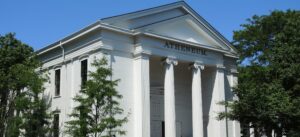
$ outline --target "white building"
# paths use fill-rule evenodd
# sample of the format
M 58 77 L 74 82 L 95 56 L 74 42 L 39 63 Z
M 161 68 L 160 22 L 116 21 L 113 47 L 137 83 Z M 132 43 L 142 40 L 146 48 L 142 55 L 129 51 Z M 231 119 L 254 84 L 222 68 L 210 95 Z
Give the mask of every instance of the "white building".
M 239 125 L 236 121 L 223 120 L 219 121 L 216 119 L 218 112 L 227 110 L 224 106 L 216 104 L 221 101 L 234 99 L 230 88 L 236 83 L 236 68 L 237 52 L 225 38 L 183 1 L 177 2 L 157 7 L 102 19 L 36 52 L 44 63 L 43 67 L 49 70 L 51 82 L 46 84 L 46 91 L 52 96 L 52 109 L 58 112 L 55 118 L 62 130 L 64 122 L 68 120 L 72 109 L 75 105 L 72 99 L 80 90 L 81 81 L 86 78 L 86 70 L 93 70 L 90 64 L 96 58 L 107 57 L 113 70 L 113 79 L 121 79 L 117 89 L 123 96 L 121 103 L 126 115 L 129 113 L 129 120 L 124 126 L 128 137 L 239 137 L 240 131 Z M 60 136 L 64 136 L 61 132 Z

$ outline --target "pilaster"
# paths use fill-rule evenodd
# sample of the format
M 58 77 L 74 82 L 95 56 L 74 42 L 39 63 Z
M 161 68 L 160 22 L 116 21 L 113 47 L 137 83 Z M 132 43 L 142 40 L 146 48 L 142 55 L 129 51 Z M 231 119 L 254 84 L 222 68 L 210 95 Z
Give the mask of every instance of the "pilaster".
M 135 137 L 150 137 L 150 83 L 149 72 L 150 74 L 149 67 L 149 55 L 145 54 L 138 54 L 134 59 L 134 79 L 133 83 L 134 87 L 134 107 L 133 105 L 134 111 L 133 113 L 134 117 L 134 133 Z

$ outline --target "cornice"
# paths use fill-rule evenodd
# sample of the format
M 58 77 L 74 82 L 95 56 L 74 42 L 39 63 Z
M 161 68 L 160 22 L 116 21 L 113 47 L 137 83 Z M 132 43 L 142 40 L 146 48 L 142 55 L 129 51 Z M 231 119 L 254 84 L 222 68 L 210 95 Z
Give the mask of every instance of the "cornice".
M 141 33 L 138 35 L 143 35 L 151 37 L 160 39 L 165 40 L 166 40 L 179 43 L 184 44 L 185 44 L 196 47 L 205 49 L 207 50 L 221 53 L 229 57 L 231 57 L 238 58 L 234 55 L 231 55 L 233 54 L 229 51 L 227 51 L 222 49 L 216 48 L 209 46 L 205 45 L 192 42 L 188 41 L 175 38 L 167 37 L 168 36 L 163 36 L 161 35 L 148 32 L 143 32 L 145 33 Z M 232 56 L 229 56 L 230 55 Z

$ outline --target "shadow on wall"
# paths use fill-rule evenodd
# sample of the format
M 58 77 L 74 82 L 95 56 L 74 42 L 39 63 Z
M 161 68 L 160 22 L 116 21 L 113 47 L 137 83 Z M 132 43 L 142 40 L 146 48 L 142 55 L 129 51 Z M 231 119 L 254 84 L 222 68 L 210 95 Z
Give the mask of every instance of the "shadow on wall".
M 212 104 L 212 99 L 214 86 L 215 82 L 216 74 L 216 69 L 213 67 L 207 67 L 203 70 L 202 77 L 202 85 L 203 93 L 202 97 L 203 103 L 203 112 L 204 120 L 203 118 L 204 124 L 203 126 L 204 130 L 204 137 L 208 137 L 208 125 L 210 121 L 209 114 L 210 116 L 210 111 Z

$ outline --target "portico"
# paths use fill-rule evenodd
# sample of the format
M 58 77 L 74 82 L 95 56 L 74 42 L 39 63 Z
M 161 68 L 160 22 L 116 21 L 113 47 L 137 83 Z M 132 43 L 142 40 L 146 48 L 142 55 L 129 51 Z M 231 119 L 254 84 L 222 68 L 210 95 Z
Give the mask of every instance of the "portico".
M 142 70 L 144 75 L 138 76 L 147 81 L 142 82 L 148 87 L 141 88 L 144 90 L 144 94 L 141 99 L 137 100 L 143 103 L 134 103 L 137 104 L 146 104 L 140 109 L 143 109 L 144 114 L 139 121 L 144 129 L 139 128 L 135 130 L 142 134 L 150 131 L 150 137 L 170 137 L 174 136 L 178 137 L 183 136 L 191 137 L 218 136 L 226 135 L 225 120 L 221 121 L 216 120 L 217 112 L 221 112 L 222 107 L 216 103 L 225 100 L 225 93 L 221 93 L 217 91 L 224 91 L 224 87 L 218 84 L 224 82 L 224 71 L 221 70 L 225 68 L 220 65 L 213 65 L 204 60 L 182 60 L 179 58 L 159 56 L 146 54 L 140 54 L 139 60 L 143 60 L 144 64 L 138 66 Z M 197 56 L 204 56 L 198 54 L 194 54 Z M 211 133 L 210 130 L 216 131 Z M 205 86 L 201 86 L 204 82 Z M 205 98 L 205 103 L 203 99 L 203 98 Z

